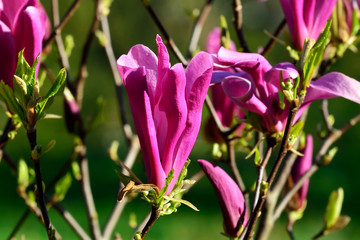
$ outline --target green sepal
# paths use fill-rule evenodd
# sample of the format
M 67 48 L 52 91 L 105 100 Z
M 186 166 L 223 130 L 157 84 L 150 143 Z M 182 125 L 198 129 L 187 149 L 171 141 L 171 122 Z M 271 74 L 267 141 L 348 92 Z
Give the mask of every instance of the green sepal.
M 36 121 L 40 120 L 41 118 L 45 117 L 46 113 L 45 112 L 47 108 L 51 105 L 53 101 L 55 96 L 62 94 L 65 85 L 66 77 L 66 69 L 64 68 L 60 70 L 58 75 L 55 81 L 52 86 L 44 97 L 36 104 L 35 109 L 36 117 Z
M 325 229 L 329 229 L 335 224 L 337 220 L 340 215 L 344 197 L 344 192 L 342 188 L 340 188 L 335 191 L 333 191 L 330 195 L 327 207 L 325 212 L 324 219 Z
M 295 124 L 292 126 L 289 137 L 289 145 L 292 146 L 296 141 L 302 130 L 304 125 L 303 121 L 299 120 L 301 121 L 299 121 Z
M 58 181 L 55 186 L 55 193 L 57 201 L 62 201 L 65 197 L 72 183 L 72 178 L 70 173 L 68 173 Z
M 174 169 L 172 169 L 169 173 L 165 180 L 165 183 L 163 188 L 161 189 L 157 199 L 158 203 L 161 201 L 167 190 L 169 185 L 174 177 Z
M 191 161 L 192 160 L 188 159 L 187 160 L 184 165 L 180 173 L 177 181 L 176 184 L 175 184 L 173 189 L 179 188 L 177 187 L 180 186 L 185 178 L 186 178 L 187 174 L 187 169 Z

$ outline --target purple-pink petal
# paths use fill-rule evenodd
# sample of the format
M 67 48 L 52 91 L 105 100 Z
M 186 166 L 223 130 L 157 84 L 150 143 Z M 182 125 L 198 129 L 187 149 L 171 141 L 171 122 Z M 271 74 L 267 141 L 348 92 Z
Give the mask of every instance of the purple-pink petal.
M 208 36 L 206 44 L 206 51 L 209 53 L 217 53 L 221 46 L 221 28 L 217 27 L 216 26 L 208 35 Z M 230 50 L 231 50 L 235 51 L 236 49 L 235 43 L 232 41 L 230 41 Z
M 291 173 L 292 179 L 294 184 L 299 181 L 300 178 L 310 169 L 312 164 L 313 144 L 313 139 L 311 135 L 307 135 L 306 139 L 306 143 L 305 148 L 300 152 L 304 155 L 302 157 L 298 157 L 295 162 L 292 168 Z M 301 208 L 303 204 L 306 199 L 309 183 L 311 181 L 307 178 L 301 187 L 298 192 L 299 198 L 299 202 L 298 206 L 295 207 L 300 208 Z
M 157 36 L 158 57 L 148 48 L 142 45 L 137 45 L 132 48 L 127 55 L 122 55 L 117 62 L 118 69 L 128 94 L 130 104 L 143 155 L 148 181 L 162 188 L 170 171 L 174 169 L 174 178 L 169 185 L 166 194 L 171 192 L 195 142 L 200 127 L 202 107 L 210 82 L 213 65 L 212 57 L 208 54 L 203 52 L 196 55 L 185 70 L 180 63 L 170 68 L 169 57 L 167 50 L 160 37 Z
M 226 234 L 231 237 L 237 237 L 241 226 L 245 226 L 247 222 L 247 213 L 244 196 L 239 188 L 235 182 L 224 170 L 217 166 L 215 166 L 209 162 L 205 160 L 198 160 L 199 164 L 207 176 L 214 188 L 216 194 L 218 198 L 221 208 L 224 221 L 224 229 Z
M 274 85 L 279 89 L 281 89 L 280 80 L 280 73 L 282 76 L 283 81 L 285 81 L 288 79 L 293 79 L 298 78 L 299 74 L 296 67 L 291 63 L 287 62 L 283 62 L 275 65 L 268 71 L 264 74 L 264 79 L 268 82 Z
M 11 87 L 13 86 L 13 75 L 15 71 L 17 58 L 15 47 L 15 43 L 10 29 L 2 22 L 0 20 L 0 50 L 1 54 L 0 61 L 0 80 L 3 80 L 5 83 Z
M 267 108 L 258 98 L 255 94 L 255 87 L 250 76 L 246 77 L 230 76 L 225 78 L 222 82 L 222 86 L 227 96 L 234 102 L 244 109 L 258 114 L 260 115 L 264 115 L 267 109 Z
M 321 77 L 315 81 L 311 81 L 309 88 L 307 90 L 306 96 L 303 104 L 309 103 L 315 100 L 320 99 L 327 99 L 337 97 L 341 97 L 345 98 L 349 100 L 360 104 L 360 82 L 341 73 L 336 72 L 332 72 L 325 75 Z
M 44 37 L 45 33 L 45 27 L 46 15 L 35 7 L 29 6 L 23 11 L 19 14 L 14 31 L 14 36 L 16 47 L 19 51 L 24 49 L 24 56 L 30 65 L 33 65 L 36 57 L 40 55 L 42 50 L 42 41 Z M 39 68 L 39 64 L 37 68 L 37 72 Z

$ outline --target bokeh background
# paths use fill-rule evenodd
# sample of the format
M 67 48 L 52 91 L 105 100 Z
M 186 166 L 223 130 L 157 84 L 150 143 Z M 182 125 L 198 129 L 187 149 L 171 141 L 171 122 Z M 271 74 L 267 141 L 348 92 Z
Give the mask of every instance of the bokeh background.
M 114 170 L 118 168 L 107 156 L 107 150 L 114 139 L 120 141 L 119 157 L 124 158 L 127 148 L 122 134 L 111 71 L 103 49 L 95 39 L 92 44 L 88 64 L 89 76 L 86 81 L 84 103 L 82 112 L 84 116 L 88 116 L 94 111 L 93 106 L 99 96 L 103 97 L 106 102 L 104 121 L 88 135 L 87 142 L 92 188 L 100 221 L 103 226 L 116 200 L 118 188 L 118 178 Z M 302 220 L 295 224 L 294 233 L 297 239 L 309 239 L 321 229 L 323 214 L 330 192 L 340 187 L 344 187 L 345 195 L 342 213 L 350 216 L 352 220 L 345 229 L 325 237 L 323 239 L 358 239 L 360 235 L 359 179 L 360 159 L 360 123 L 349 131 L 335 145 L 340 148 L 332 163 L 322 168 L 312 177 L 308 197 L 308 206 Z M 184 197 L 199 208 L 201 212 L 195 212 L 183 205 L 176 214 L 159 218 L 146 238 L 150 240 L 173 239 L 227 239 L 219 235 L 222 231 L 222 217 L 217 200 L 208 180 L 203 177 Z M 155 38 L 159 31 L 142 5 L 140 1 L 114 0 L 109 17 L 113 46 L 116 57 L 126 53 L 134 44 L 143 44 L 156 51 Z M 264 31 L 272 33 L 284 17 L 278 0 L 270 0 L 263 2 L 252 0 L 243 0 L 244 30 L 251 50 L 256 51 L 260 47 L 265 45 L 269 38 Z M 205 1 L 181 0 L 152 0 L 151 4 L 168 31 L 184 55 L 189 43 L 193 20 L 188 13 L 201 8 Z M 44 145 L 54 138 L 57 142 L 56 147 L 42 158 L 42 170 L 45 183 L 51 180 L 55 173 L 70 156 L 73 144 L 73 137 L 67 133 L 64 121 L 60 120 L 42 120 L 38 125 L 38 142 Z M 9 234 L 26 209 L 22 199 L 16 193 L 16 179 L 11 170 L 4 161 L 0 161 L 0 239 L 5 239 Z M 70 72 L 73 79 L 77 76 L 82 48 L 93 17 L 94 1 L 82 0 L 80 7 L 64 29 L 62 36 L 70 34 L 74 37 L 75 47 L 70 58 L 71 67 Z M 201 37 L 200 46 L 204 50 L 207 35 L 212 28 L 219 25 L 219 16 L 224 14 L 229 24 L 232 37 L 237 42 L 232 22 L 233 16 L 231 0 L 215 0 Z M 124 239 L 130 239 L 134 231 L 129 226 L 130 216 L 135 216 L 140 223 L 149 210 L 148 204 L 137 198 L 128 204 L 116 228 Z M 66 198 L 62 203 L 78 220 L 84 228 L 88 229 L 85 208 L 79 184 L 74 180 Z M 359 105 L 342 99 L 329 100 L 329 109 L 336 119 L 335 126 L 340 127 L 346 123 L 348 119 L 359 113 Z M 360 79 L 360 55 L 348 51 L 343 58 L 339 60 L 332 66 L 331 71 L 340 71 L 356 79 Z M 24 129 L 20 129 L 16 138 L 7 144 L 7 150 L 14 159 L 24 158 L 31 165 L 29 158 L 30 152 Z M 190 157 L 193 160 L 189 170 L 190 176 L 199 170 L 196 159 L 211 159 L 211 146 L 204 140 L 202 129 Z M 28 239 L 47 239 L 43 226 L 31 214 L 17 235 L 17 240 L 23 235 Z M 253 183 L 256 170 L 251 160 L 244 160 L 244 154 L 237 153 L 237 162 L 246 184 L 249 188 Z M 77 239 L 76 235 L 54 210 L 49 210 L 50 218 L 64 239 Z M 318 125 L 321 121 L 320 101 L 311 105 L 305 131 L 314 134 Z M 276 44 L 268 59 L 273 65 L 281 61 L 290 61 L 288 54 L 280 44 Z M 281 220 L 276 224 L 270 239 L 288 239 L 286 232 L 286 217 L 284 213 Z M 56 73 L 60 68 L 55 46 L 45 62 Z M 52 113 L 63 115 L 63 99 L 58 96 L 52 108 Z M 141 153 L 135 164 L 134 171 L 145 181 Z M 72 0 L 60 0 L 61 17 L 71 5 Z M 6 122 L 5 110 L 0 111 L 0 126 L 4 126 Z M 42 1 L 50 17 L 50 1 Z M 315 137 L 315 152 L 319 149 L 319 140 Z M 176 58 L 171 54 L 171 64 L 176 63 Z M 208 114 L 205 108 L 203 114 L 205 120 Z M 131 116 L 127 105 L 128 116 L 132 123 Z

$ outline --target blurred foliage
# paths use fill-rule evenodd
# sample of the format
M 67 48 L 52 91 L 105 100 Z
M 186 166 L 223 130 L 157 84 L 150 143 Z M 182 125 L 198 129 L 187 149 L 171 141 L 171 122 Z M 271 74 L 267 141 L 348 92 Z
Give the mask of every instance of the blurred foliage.
M 88 154 L 92 188 L 101 224 L 104 224 L 116 200 L 118 189 L 118 178 L 114 170 L 118 168 L 107 156 L 107 150 L 114 139 L 120 141 L 119 156 L 124 158 L 127 148 L 121 129 L 112 75 L 105 53 L 97 41 L 93 41 L 88 62 L 88 77 L 86 81 L 82 114 L 90 117 L 97 98 L 101 95 L 105 102 L 104 122 L 92 130 L 87 139 Z M 335 144 L 339 149 L 333 161 L 327 166 L 320 169 L 311 179 L 308 197 L 308 206 L 301 221 L 294 226 L 294 234 L 299 239 L 307 239 L 314 235 L 323 226 L 322 217 L 331 190 L 342 187 L 345 193 L 342 212 L 353 219 L 346 228 L 334 234 L 324 237 L 324 239 L 356 239 L 360 234 L 360 214 L 358 201 L 360 194 L 356 182 L 360 165 L 359 157 L 360 125 L 357 125 L 344 135 L 341 140 Z M 219 234 L 222 230 L 222 218 L 218 202 L 207 179 L 201 179 L 184 198 L 200 208 L 200 212 L 195 212 L 183 206 L 176 214 L 160 218 L 148 234 L 147 239 L 177 239 L 177 235 L 184 239 L 220 239 Z M 109 16 L 113 46 L 116 57 L 126 53 L 133 45 L 141 43 L 155 50 L 155 37 L 159 32 L 140 1 L 117 0 L 113 2 Z M 258 48 L 265 45 L 269 38 L 263 31 L 273 33 L 283 17 L 278 1 L 272 0 L 265 2 L 250 0 L 243 0 L 244 16 L 244 31 L 251 50 L 256 52 Z M 150 3 L 182 52 L 186 52 L 194 20 L 186 13 L 191 9 L 201 8 L 205 1 L 177 0 L 170 1 L 154 0 Z M 57 142 L 56 147 L 42 158 L 42 168 L 44 183 L 49 182 L 54 174 L 71 155 L 74 138 L 67 133 L 63 119 L 43 120 L 38 125 L 38 142 L 43 145 L 53 139 Z M 7 165 L 1 160 L 0 165 L 0 187 L 1 191 L 0 206 L 0 239 L 7 237 L 26 208 L 22 199 L 16 193 L 17 180 Z M 83 0 L 80 7 L 63 30 L 62 36 L 73 35 L 74 45 L 70 59 L 70 75 L 72 80 L 77 77 L 81 53 L 91 21 L 95 1 Z M 207 34 L 212 28 L 219 25 L 219 16 L 224 15 L 227 20 L 232 38 L 236 36 L 232 23 L 232 0 L 215 1 L 200 38 L 200 47 L 204 50 Z M 135 213 L 139 223 L 150 210 L 144 201 L 134 200 L 127 205 L 124 213 L 116 228 L 124 239 L 129 239 L 133 231 L 128 225 L 131 214 Z M 74 181 L 62 203 L 77 218 L 79 223 L 87 229 L 85 206 L 82 200 L 80 186 Z M 329 100 L 329 110 L 336 118 L 335 127 L 341 127 L 350 118 L 359 112 L 359 105 L 342 99 Z M 332 66 L 331 71 L 340 71 L 356 79 L 360 79 L 360 64 L 358 54 L 348 52 Z M 23 157 L 31 167 L 29 158 L 30 152 L 23 127 L 14 140 L 8 143 L 7 150 L 16 161 Z M 34 216 L 30 216 L 17 235 L 18 240 L 23 233 L 28 240 L 35 239 L 46 239 L 45 232 Z M 251 160 L 245 160 L 243 154 L 237 154 L 238 166 L 248 187 L 252 185 L 256 170 Z M 206 142 L 201 133 L 190 156 L 192 160 L 201 159 L 210 159 L 212 146 Z M 311 107 L 305 127 L 305 132 L 314 133 L 321 121 L 320 102 L 315 102 Z M 54 210 L 49 210 L 50 217 L 64 239 L 74 239 L 75 234 Z M 286 50 L 280 44 L 276 44 L 268 59 L 270 63 L 275 64 L 280 61 L 291 61 Z M 287 239 L 284 216 L 273 231 L 271 239 Z M 60 71 L 55 45 L 45 61 L 54 72 Z M 140 178 L 146 180 L 140 155 L 133 170 Z M 63 115 L 63 104 L 60 98 L 54 104 L 51 113 Z M 64 14 L 73 1 L 69 0 L 60 0 L 60 17 Z M 196 161 L 192 162 L 189 168 L 189 176 L 199 170 Z M 41 1 L 51 17 L 50 1 Z M 5 111 L 1 111 L 0 126 L 5 126 Z M 176 58 L 170 53 L 170 60 L 174 65 Z M 314 152 L 319 148 L 319 141 L 315 141 Z M 130 112 L 128 104 L 126 110 L 130 119 Z M 204 120 L 209 115 L 204 109 Z M 45 84 L 51 84 L 46 79 Z

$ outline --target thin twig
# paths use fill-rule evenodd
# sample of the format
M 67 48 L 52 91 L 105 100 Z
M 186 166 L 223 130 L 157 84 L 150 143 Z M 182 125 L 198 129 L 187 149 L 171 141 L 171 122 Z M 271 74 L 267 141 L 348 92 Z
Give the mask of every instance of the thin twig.
M 359 114 L 354 117 L 346 124 L 339 130 L 333 130 L 326 139 L 325 139 L 316 156 L 315 161 L 311 167 L 299 180 L 286 194 L 278 205 L 274 213 L 274 220 L 275 220 L 279 217 L 281 213 L 285 208 L 287 204 L 291 199 L 293 195 L 297 192 L 302 185 L 304 181 L 312 176 L 318 169 L 321 163 L 320 161 L 322 156 L 324 156 L 332 144 L 336 141 L 347 131 L 353 126 L 360 122 L 360 114 Z
M 243 49 L 244 52 L 251 52 L 249 48 L 243 32 L 243 22 L 242 5 L 241 0 L 233 0 L 233 7 L 235 19 L 235 27 L 236 31 L 240 44 Z
M 241 192 L 245 192 L 246 188 L 239 171 L 236 164 L 235 153 L 234 144 L 235 146 L 235 141 L 226 141 L 226 144 L 228 152 L 229 164 L 231 171 L 232 172 L 239 187 L 241 191 Z
M 141 233 L 141 239 L 144 239 L 146 235 L 155 222 L 160 216 L 160 210 L 157 208 L 153 206 L 152 205 L 151 213 L 150 217 L 147 223 L 143 229 Z
M 328 100 L 327 99 L 323 99 L 322 102 L 321 109 L 323 118 L 327 128 L 327 131 L 331 131 L 332 129 L 332 125 L 329 120 L 328 102 Z
M 37 133 L 35 128 L 32 128 L 27 130 L 27 136 L 30 146 L 32 154 L 31 155 L 31 159 L 33 163 L 34 167 L 36 183 L 36 189 L 37 201 L 39 205 L 41 211 L 45 226 L 48 236 L 49 239 L 53 239 L 51 235 L 53 230 L 48 214 L 46 205 L 44 197 L 43 183 L 42 178 L 40 164 L 40 160 L 37 155 L 38 154 L 33 154 L 34 151 L 38 151 L 36 150 L 37 144 Z
M 81 185 L 88 216 L 89 223 L 92 236 L 93 237 L 91 238 L 96 240 L 101 239 L 101 234 L 98 216 L 95 205 L 91 188 L 89 172 L 88 160 L 86 157 L 86 146 L 82 144 L 78 146 L 80 147 L 79 155 L 79 163 L 82 177 L 80 183 L 81 181 Z
M 127 197 L 120 202 L 116 202 L 116 203 L 106 223 L 103 228 L 103 239 L 110 239 L 110 236 L 114 230 L 114 229 L 123 210 L 127 202 Z M 131 169 L 140 150 L 140 146 L 138 140 L 130 145 L 130 149 L 125 159 L 123 164 L 128 168 Z M 123 169 L 121 173 L 125 173 L 126 169 Z M 119 187 L 122 188 L 122 186 Z
M 31 211 L 44 226 L 45 226 L 45 224 L 42 212 L 37 206 L 36 204 L 34 205 L 32 201 L 30 201 L 27 192 L 20 188 L 18 188 L 18 194 L 23 198 L 25 202 L 28 207 L 27 211 L 22 215 L 21 219 L 17 223 L 14 228 L 10 234 L 8 238 L 9 240 L 12 239 L 19 230 Z M 11 168 L 15 174 L 16 178 L 18 171 L 18 167 L 16 163 L 5 150 L 0 150 L 3 157 L 5 161 Z M 57 239 L 61 239 L 61 238 L 60 234 L 56 231 L 54 227 L 52 226 L 53 230 L 55 230 L 55 238 Z
M 110 29 L 109 28 L 108 20 L 107 16 L 102 16 L 101 19 L 101 26 L 106 40 L 104 46 L 107 57 L 111 68 L 116 89 L 117 98 L 119 106 L 119 110 L 122 126 L 123 131 L 129 145 L 131 142 L 133 137 L 133 133 L 130 125 L 127 120 L 125 112 L 125 106 L 124 102 L 122 82 L 116 64 L 116 60 L 112 46 L 111 41 Z
M 101 16 L 100 9 L 101 0 L 95 0 L 95 3 L 94 16 L 92 24 L 87 36 L 87 39 L 83 48 L 82 52 L 80 65 L 79 74 L 75 82 L 75 85 L 73 89 L 71 89 L 73 94 L 74 94 L 76 101 L 79 107 L 81 107 L 82 100 L 83 96 L 83 92 L 84 88 L 85 80 L 87 76 L 87 62 L 89 54 L 92 41 L 94 39 L 95 33 L 98 28 Z
M 286 19 L 283 19 L 275 31 L 272 38 L 270 38 L 270 39 L 266 45 L 261 53 L 264 57 L 267 55 L 274 45 L 277 37 L 279 36 L 281 32 L 284 28 L 286 25 Z
M 151 17 L 157 26 L 164 37 L 166 41 L 167 44 L 174 53 L 178 60 L 185 66 L 189 63 L 187 61 L 184 57 L 173 40 L 165 29 L 165 28 L 150 5 L 149 1 L 143 0 L 141 0 L 143 4 L 143 5 L 149 13 Z
M 78 8 L 81 1 L 82 0 L 74 0 L 74 2 L 73 3 L 65 14 L 61 21 L 57 24 L 55 24 L 55 26 L 52 32 L 49 37 L 45 40 L 43 44 L 43 48 L 45 48 L 51 44 L 51 43 L 54 39 L 57 33 L 61 32 L 61 31 L 65 26 L 69 20 L 75 12 L 77 8 Z
M 268 187 L 269 190 L 278 170 L 288 150 L 288 142 L 293 121 L 297 112 L 303 101 L 303 97 L 301 97 L 298 102 L 291 103 L 291 105 L 295 105 L 290 109 L 289 114 L 285 128 L 283 137 L 278 155 L 272 168 L 267 179 Z M 259 201 L 256 206 L 254 212 L 252 213 L 247 225 L 249 226 L 246 231 L 244 231 L 238 239 L 243 239 L 250 240 L 253 234 L 253 230 L 255 226 L 255 224 L 266 198 L 267 191 L 263 191 L 263 194 L 260 195 Z
M 188 59 L 191 58 L 196 49 L 203 27 L 206 21 L 212 7 L 213 1 L 214 0 L 207 0 L 200 13 L 195 22 L 192 32 L 190 42 L 188 49 L 187 56 L 186 56 Z

